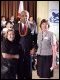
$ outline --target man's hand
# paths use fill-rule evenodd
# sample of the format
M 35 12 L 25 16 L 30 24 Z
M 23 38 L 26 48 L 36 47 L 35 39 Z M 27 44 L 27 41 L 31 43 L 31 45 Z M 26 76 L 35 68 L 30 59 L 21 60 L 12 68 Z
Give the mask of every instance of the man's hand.
M 14 58 L 19 59 L 19 55 L 15 55 Z
M 34 47 L 31 51 L 30 49 L 30 53 L 32 56 L 35 52 L 35 49 Z
M 12 59 L 14 58 L 19 59 L 19 55 L 13 55 L 5 53 L 2 53 L 3 58 Z

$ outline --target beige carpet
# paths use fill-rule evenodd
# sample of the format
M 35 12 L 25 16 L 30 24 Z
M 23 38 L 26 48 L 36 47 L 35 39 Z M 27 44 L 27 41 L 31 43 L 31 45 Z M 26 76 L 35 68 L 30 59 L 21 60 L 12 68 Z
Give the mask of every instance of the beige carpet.
M 54 70 L 54 77 L 50 79 L 59 79 L 59 68 L 58 68 Z M 32 79 L 42 79 L 40 78 L 39 77 L 37 74 L 37 71 L 35 70 L 36 71 L 32 71 Z

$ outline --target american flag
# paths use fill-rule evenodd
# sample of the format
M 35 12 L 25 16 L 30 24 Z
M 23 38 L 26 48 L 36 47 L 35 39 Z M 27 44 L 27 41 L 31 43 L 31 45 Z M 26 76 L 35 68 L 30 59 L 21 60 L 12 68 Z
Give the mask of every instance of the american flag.
M 20 17 L 21 12 L 25 9 L 24 8 L 23 1 L 20 1 L 19 5 L 18 14 L 19 19 Z

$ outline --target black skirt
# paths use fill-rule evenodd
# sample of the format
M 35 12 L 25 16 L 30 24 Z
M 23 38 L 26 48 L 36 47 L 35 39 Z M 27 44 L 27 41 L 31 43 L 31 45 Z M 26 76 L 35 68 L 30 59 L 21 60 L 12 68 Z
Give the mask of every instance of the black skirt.
M 51 72 L 50 68 L 52 65 L 52 56 L 43 56 L 37 55 L 37 73 L 40 78 L 48 78 L 53 77 L 53 69 Z

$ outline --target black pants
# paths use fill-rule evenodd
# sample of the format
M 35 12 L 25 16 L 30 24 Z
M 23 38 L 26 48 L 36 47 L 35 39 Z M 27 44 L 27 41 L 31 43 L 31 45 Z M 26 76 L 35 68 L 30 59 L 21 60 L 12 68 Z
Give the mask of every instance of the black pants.
M 35 65 L 36 60 L 35 62 L 36 56 L 34 54 L 32 57 L 32 69 L 35 70 L 36 70 L 36 63 Z
M 2 57 L 1 62 L 1 79 L 16 79 L 17 66 L 18 60 L 14 59 L 9 60 L 7 59 L 3 59 Z
M 50 70 L 50 69 L 52 65 L 52 56 L 42 56 L 38 55 L 37 58 L 37 72 L 38 76 L 40 76 L 42 78 L 48 78 L 53 77 L 53 71 Z
M 18 71 L 17 70 L 18 75 L 18 79 L 32 79 L 32 65 L 31 56 L 29 55 L 30 53 L 26 54 L 23 54 L 21 55 L 19 60 Z

